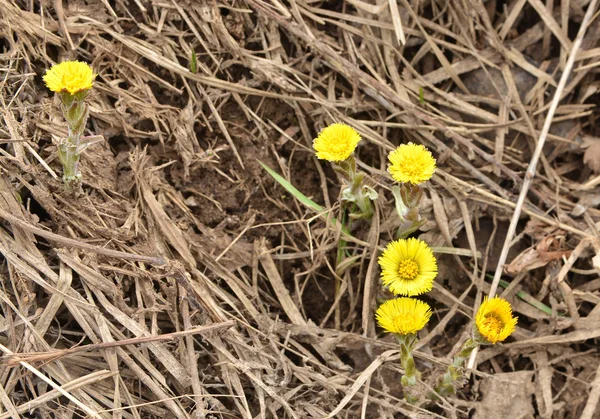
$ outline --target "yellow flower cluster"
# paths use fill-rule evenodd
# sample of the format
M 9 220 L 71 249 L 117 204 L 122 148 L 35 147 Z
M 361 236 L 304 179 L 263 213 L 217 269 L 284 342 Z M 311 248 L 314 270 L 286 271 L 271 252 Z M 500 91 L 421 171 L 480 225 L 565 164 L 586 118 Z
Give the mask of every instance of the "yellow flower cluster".
M 52 91 L 58 93 L 68 93 L 72 95 L 91 89 L 95 78 L 97 76 L 89 65 L 83 62 L 75 61 L 65 61 L 55 65 L 48 69 L 43 77 L 47 87 Z
M 418 238 L 408 238 L 390 242 L 378 260 L 380 265 L 382 282 L 393 294 L 404 297 L 386 301 L 377 309 L 376 318 L 379 326 L 388 332 L 400 335 L 414 334 L 425 326 L 431 315 L 431 309 L 425 302 L 410 298 L 430 292 L 438 272 L 437 262 L 428 244 Z M 393 179 L 402 184 L 418 185 L 431 179 L 436 169 L 436 161 L 431 152 L 422 145 L 409 142 L 398 147 L 387 156 L 390 163 L 388 170 Z M 479 335 L 489 343 L 494 343 L 505 340 L 515 329 L 517 318 L 512 317 L 512 312 L 509 302 L 498 297 L 484 301 L 476 316 L 476 327 Z M 313 143 L 317 158 L 335 162 L 349 161 L 361 139 L 359 133 L 351 127 L 342 123 L 335 123 L 323 129 Z M 405 205 L 418 205 L 418 199 L 415 203 L 405 202 Z M 419 218 L 410 220 L 418 222 Z
M 423 294 L 430 291 L 433 287 L 433 282 L 438 272 L 437 263 L 432 251 L 424 241 L 414 238 L 396 240 L 389 243 L 378 261 L 380 265 L 382 282 L 393 294 L 411 297 Z M 380 306 L 376 313 L 378 324 L 386 331 L 401 335 L 415 333 L 426 325 L 431 315 L 430 307 L 422 301 L 409 298 L 399 298 L 385 302 Z M 401 145 L 389 154 L 388 158 L 391 164 L 388 169 L 393 179 L 401 183 L 419 184 L 428 180 L 432 177 L 436 167 L 435 160 L 431 154 L 424 146 L 411 143 Z
M 486 297 L 478 310 L 475 321 L 476 327 L 480 335 L 488 342 L 492 344 L 503 341 L 514 332 L 518 319 L 512 316 L 512 309 L 510 303 L 502 298 L 496 297 L 489 299 Z
M 419 184 L 431 179 L 436 168 L 436 161 L 433 157 L 430 151 L 426 149 L 423 145 L 410 143 L 401 145 L 389 154 L 388 158 L 391 164 L 388 169 L 393 179 L 399 182 L 404 183 Z
M 361 139 L 360 135 L 354 128 L 342 123 L 335 123 L 323 129 L 313 143 L 313 147 L 318 158 L 332 162 L 339 162 L 347 159 L 352 155 Z
M 432 315 L 432 309 L 426 302 L 413 298 L 431 291 L 438 272 L 437 262 L 430 247 L 424 241 L 417 238 L 404 238 L 415 232 L 423 223 L 418 206 L 423 194 L 421 184 L 431 179 L 436 169 L 436 161 L 431 152 L 422 145 L 409 142 L 398 147 L 388 154 L 388 171 L 393 179 L 401 184 L 391 187 L 401 224 L 397 234 L 400 239 L 388 243 L 378 260 L 381 270 L 381 281 L 397 298 L 386 301 L 377 308 L 375 316 L 378 325 L 384 332 L 395 334 L 401 347 L 401 360 L 404 373 L 401 380 L 406 400 L 410 403 L 416 403 L 420 398 L 417 384 L 420 374 L 416 367 L 412 353 L 418 340 L 417 333 L 425 327 Z M 517 318 L 512 316 L 511 306 L 506 300 L 497 297 L 484 300 L 476 315 L 472 337 L 466 341 L 437 386 L 435 394 L 454 394 L 463 373 L 462 365 L 475 348 L 484 343 L 494 344 L 503 341 L 515 330 Z M 369 198 L 358 187 L 364 176 L 356 172 L 356 162 L 353 154 L 361 138 L 358 132 L 351 127 L 341 123 L 335 123 L 322 130 L 312 144 L 318 158 L 330 161 L 338 173 L 344 174 L 350 185 L 342 194 L 346 202 L 361 203 Z
M 420 295 L 431 290 L 433 286 L 433 281 L 437 274 L 437 264 L 432 252 L 426 243 L 418 239 L 410 238 L 390 242 L 378 261 L 382 270 L 381 274 L 383 285 L 388 287 L 395 295 L 413 296 Z M 430 307 L 422 301 L 410 298 L 397 298 L 383 303 L 376 312 L 376 318 L 380 326 L 386 331 L 400 335 L 413 334 L 422 329 L 427 323 L 431 315 Z

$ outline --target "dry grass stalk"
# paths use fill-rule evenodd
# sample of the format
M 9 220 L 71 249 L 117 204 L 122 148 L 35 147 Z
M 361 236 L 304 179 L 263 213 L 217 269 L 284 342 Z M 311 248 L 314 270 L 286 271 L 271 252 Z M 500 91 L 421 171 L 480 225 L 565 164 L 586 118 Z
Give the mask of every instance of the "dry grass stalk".
M 188 329 L 184 331 L 176 332 L 155 336 L 141 337 L 103 343 L 78 346 L 62 350 L 57 350 L 47 353 L 36 353 L 32 352 L 26 353 L 13 353 L 1 361 L 9 366 L 13 366 L 18 363 L 23 362 L 33 363 L 36 362 L 47 362 L 51 361 L 78 353 L 103 350 L 130 345 L 138 345 L 151 342 L 164 341 L 171 341 L 189 335 L 193 335 L 214 332 L 222 329 L 226 329 L 235 325 L 235 321 L 232 320 L 199 328 Z

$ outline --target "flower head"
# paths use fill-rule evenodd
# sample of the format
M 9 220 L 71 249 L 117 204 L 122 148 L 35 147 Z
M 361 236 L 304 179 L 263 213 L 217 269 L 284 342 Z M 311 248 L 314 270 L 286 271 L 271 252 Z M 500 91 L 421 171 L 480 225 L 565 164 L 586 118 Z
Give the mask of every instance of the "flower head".
M 414 334 L 425 326 L 431 317 L 431 309 L 428 304 L 419 300 L 405 297 L 385 301 L 377 310 L 375 315 L 379 326 L 387 332 L 402 335 Z
M 512 316 L 512 309 L 509 303 L 502 298 L 496 297 L 489 299 L 486 297 L 478 310 L 475 321 L 476 327 L 480 335 L 490 343 L 494 344 L 504 340 L 515 330 L 518 318 Z
M 410 143 L 406 144 L 402 144 L 387 156 L 391 164 L 388 169 L 393 179 L 399 182 L 417 184 L 427 181 L 431 178 L 436 168 L 436 161 L 429 150 L 422 145 Z
M 77 61 L 64 61 L 48 69 L 43 77 L 47 87 L 52 91 L 58 93 L 68 93 L 72 95 L 92 88 L 94 80 L 96 76 L 93 72 L 92 68 L 86 63 Z
M 317 157 L 331 162 L 342 161 L 351 156 L 361 138 L 358 132 L 353 128 L 342 123 L 335 123 L 323 129 L 313 143 L 313 147 L 316 151 Z
M 433 281 L 437 275 L 437 263 L 430 248 L 424 241 L 414 238 L 396 240 L 389 243 L 378 261 L 382 270 L 381 275 L 382 281 L 384 286 L 388 286 L 391 292 L 397 295 L 416 296 L 427 292 L 431 290 L 433 286 Z

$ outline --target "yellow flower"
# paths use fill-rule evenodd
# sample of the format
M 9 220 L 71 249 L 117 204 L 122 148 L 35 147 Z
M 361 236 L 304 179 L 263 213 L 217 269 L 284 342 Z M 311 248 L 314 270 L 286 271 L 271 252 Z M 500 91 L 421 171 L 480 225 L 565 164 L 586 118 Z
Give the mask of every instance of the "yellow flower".
M 475 323 L 478 331 L 488 342 L 493 344 L 505 340 L 515 329 L 518 318 L 512 316 L 512 309 L 509 303 L 501 297 L 495 297 L 489 300 L 486 296 L 477 313 Z
M 431 290 L 433 286 L 433 281 L 437 275 L 437 263 L 430 248 L 424 241 L 414 238 L 409 238 L 390 242 L 381 256 L 378 261 L 382 270 L 381 275 L 382 281 L 384 286 L 388 286 L 391 292 L 397 295 L 416 296 L 427 292 Z
M 375 315 L 379 326 L 387 332 L 402 335 L 413 334 L 422 329 L 428 322 L 432 314 L 430 306 L 426 303 L 419 300 L 405 297 L 385 301 L 377 310 Z
M 313 143 L 313 147 L 316 151 L 317 157 L 331 162 L 342 161 L 351 156 L 361 138 L 358 132 L 353 128 L 342 123 L 335 123 L 323 129 Z
M 55 65 L 48 69 L 43 77 L 47 87 L 52 91 L 58 93 L 62 93 L 66 92 L 72 95 L 92 88 L 94 80 L 96 76 L 93 72 L 92 68 L 86 63 L 77 61 L 65 61 Z
M 398 182 L 417 184 L 427 181 L 431 178 L 436 168 L 436 161 L 429 150 L 422 145 L 410 143 L 401 145 L 389 154 L 388 158 L 391 163 L 388 170 L 394 180 Z

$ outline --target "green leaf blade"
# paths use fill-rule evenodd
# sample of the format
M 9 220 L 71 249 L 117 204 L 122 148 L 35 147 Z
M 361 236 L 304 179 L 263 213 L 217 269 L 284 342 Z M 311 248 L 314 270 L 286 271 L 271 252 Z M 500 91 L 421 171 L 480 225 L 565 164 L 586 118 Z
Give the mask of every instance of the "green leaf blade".
M 315 210 L 322 213 L 325 209 L 313 201 L 301 192 L 296 188 L 289 182 L 284 178 L 265 164 L 259 160 L 259 164 L 283 187 L 292 195 L 299 201 L 306 206 Z

